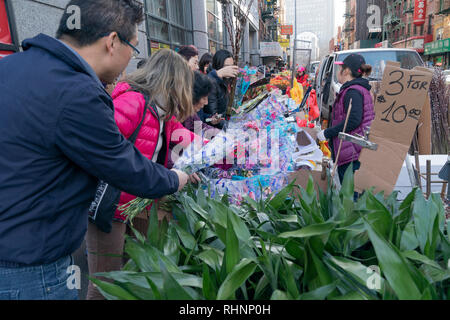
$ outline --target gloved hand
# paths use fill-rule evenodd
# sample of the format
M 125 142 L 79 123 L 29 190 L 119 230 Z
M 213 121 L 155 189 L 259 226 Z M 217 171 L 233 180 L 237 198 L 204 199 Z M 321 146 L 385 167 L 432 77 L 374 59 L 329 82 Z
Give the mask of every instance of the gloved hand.
M 317 135 L 317 137 L 319 141 L 325 141 L 327 140 L 324 134 L 324 131 L 326 130 L 324 130 L 320 131 Z

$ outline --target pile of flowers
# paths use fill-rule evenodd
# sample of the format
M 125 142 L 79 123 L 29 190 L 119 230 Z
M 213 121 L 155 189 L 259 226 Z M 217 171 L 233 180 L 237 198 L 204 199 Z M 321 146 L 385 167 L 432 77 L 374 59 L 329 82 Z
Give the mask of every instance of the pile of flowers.
M 278 75 L 276 76 L 270 80 L 270 85 L 278 88 L 281 90 L 286 90 L 290 84 L 290 81 L 288 77 L 280 75 Z

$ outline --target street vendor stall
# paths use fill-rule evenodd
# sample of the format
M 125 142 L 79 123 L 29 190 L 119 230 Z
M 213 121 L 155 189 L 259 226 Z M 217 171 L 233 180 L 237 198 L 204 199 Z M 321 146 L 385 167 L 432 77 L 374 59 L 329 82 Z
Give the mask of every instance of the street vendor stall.
M 212 197 L 227 195 L 232 202 L 239 203 L 246 195 L 255 200 L 272 196 L 284 188 L 292 179 L 292 174 L 300 170 L 310 171 L 317 170 L 321 172 L 324 155 L 323 150 L 327 150 L 325 146 L 318 145 L 313 137 L 315 124 L 310 116 L 308 100 L 310 95 L 304 95 L 301 90 L 293 100 L 289 95 L 284 95 L 278 86 L 283 86 L 282 77 L 287 75 L 281 75 L 260 91 L 256 97 L 243 103 L 243 99 L 249 87 L 249 77 L 251 70 L 247 69 L 240 72 L 244 75 L 239 78 L 233 111 L 224 132 L 204 146 L 193 143 L 175 163 L 175 168 L 191 173 L 198 172 L 203 180 L 203 188 L 209 190 Z

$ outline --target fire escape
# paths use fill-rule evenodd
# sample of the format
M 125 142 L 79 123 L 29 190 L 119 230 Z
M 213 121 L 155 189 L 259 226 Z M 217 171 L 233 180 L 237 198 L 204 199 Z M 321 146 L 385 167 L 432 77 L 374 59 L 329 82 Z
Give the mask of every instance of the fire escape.
M 383 33 L 383 40 L 387 40 L 391 43 L 399 40 L 400 37 L 395 37 L 395 34 L 398 34 L 405 26 L 404 22 L 400 18 L 397 13 L 397 9 L 396 8 L 400 6 L 405 0 L 386 0 L 387 8 L 387 14 L 384 18 L 383 25 L 384 30 Z M 410 12 L 414 10 L 414 7 L 405 9 L 402 13 L 405 14 Z
M 350 2 L 351 2 L 350 0 L 346 0 L 346 10 L 344 15 L 345 19 L 345 23 L 344 27 L 343 32 L 348 33 L 353 31 L 354 30 L 354 26 L 352 22 L 352 17 L 353 19 L 354 15 L 352 12 Z
M 344 13 L 345 20 L 344 27 L 342 31 L 346 40 L 346 42 L 349 47 L 352 43 L 352 34 L 354 31 L 354 14 L 352 11 L 351 4 L 351 0 L 346 0 L 346 6 L 345 15 Z
M 277 0 L 264 0 L 262 3 L 261 18 L 264 24 L 265 28 L 267 28 L 267 32 L 265 35 L 264 41 L 270 42 L 274 42 L 278 41 L 278 13 L 279 9 L 277 5 Z

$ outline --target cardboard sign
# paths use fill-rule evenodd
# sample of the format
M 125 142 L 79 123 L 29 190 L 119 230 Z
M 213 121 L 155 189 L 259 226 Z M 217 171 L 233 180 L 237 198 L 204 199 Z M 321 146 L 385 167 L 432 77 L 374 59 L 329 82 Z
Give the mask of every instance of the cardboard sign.
M 432 123 L 431 105 L 430 98 L 428 97 L 422 110 L 421 118 L 419 119 L 418 138 L 418 149 L 420 155 L 428 155 L 432 154 Z
M 417 67 L 412 70 L 400 69 L 400 63 L 394 62 L 387 62 L 380 91 L 375 102 L 375 119 L 371 126 L 370 141 L 378 144 L 378 151 L 363 149 L 360 156 L 361 168 L 355 174 L 355 189 L 360 192 L 375 186 L 377 192 L 384 191 L 387 196 L 392 193 L 413 138 L 418 122 L 421 117 L 424 106 L 428 97 L 428 93 L 433 73 L 424 67 Z

